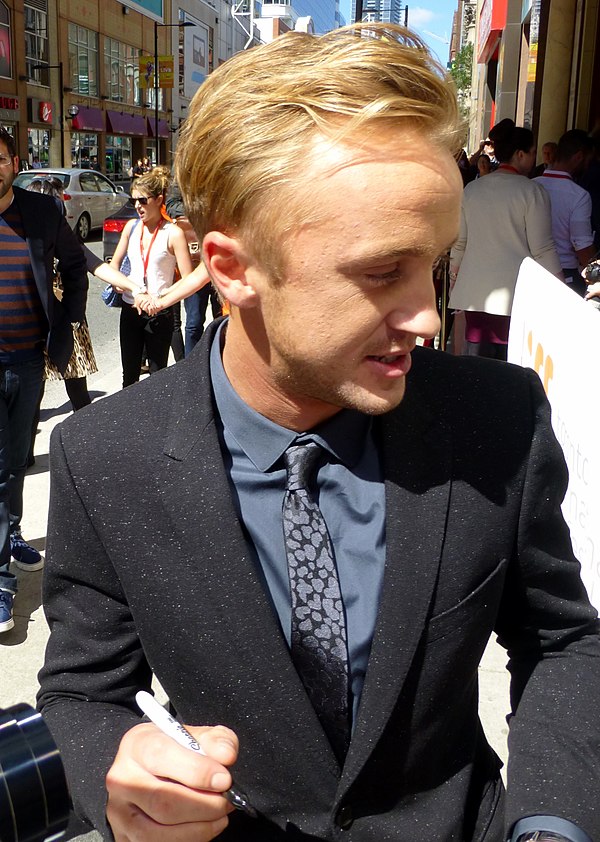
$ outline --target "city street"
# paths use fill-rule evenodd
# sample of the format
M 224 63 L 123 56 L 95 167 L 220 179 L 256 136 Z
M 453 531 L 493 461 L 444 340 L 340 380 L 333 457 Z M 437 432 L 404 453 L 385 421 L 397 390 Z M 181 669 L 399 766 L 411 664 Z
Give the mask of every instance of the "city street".
M 48 632 L 41 605 L 41 573 L 25 573 L 15 570 L 19 577 L 19 594 L 15 606 L 15 628 L 0 636 L 0 709 L 20 702 L 34 704 L 37 690 L 37 674 L 42 662 Z M 36 463 L 26 476 L 23 527 L 24 538 L 44 553 L 45 547 L 49 484 L 48 461 L 49 436 L 54 427 L 68 416 L 71 408 L 62 382 L 50 382 L 46 387 L 35 451 Z M 118 337 L 118 311 L 105 306 L 100 297 L 102 284 L 91 276 L 87 315 L 99 372 L 88 379 L 89 389 L 95 401 L 118 390 L 121 385 L 121 373 Z M 506 761 L 506 713 L 508 709 L 508 676 L 504 668 L 505 660 L 504 651 L 492 642 L 485 653 L 480 671 L 481 687 L 480 710 L 488 738 L 502 758 Z M 95 832 L 82 836 L 72 836 L 77 832 L 74 826 L 69 837 L 88 842 L 99 842 L 100 836 Z M 88 245 L 96 254 L 101 254 L 100 234 L 95 234 Z

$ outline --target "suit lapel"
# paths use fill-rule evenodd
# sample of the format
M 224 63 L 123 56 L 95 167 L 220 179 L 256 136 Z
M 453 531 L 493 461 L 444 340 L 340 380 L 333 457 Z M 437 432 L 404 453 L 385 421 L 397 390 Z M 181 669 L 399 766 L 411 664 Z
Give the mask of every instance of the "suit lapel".
M 386 491 L 386 561 L 381 600 L 366 678 L 350 750 L 344 770 L 343 786 L 357 775 L 382 733 L 399 697 L 425 626 L 436 585 L 444 537 L 450 486 L 451 444 L 449 432 L 440 418 L 434 418 L 419 387 L 416 371 L 409 376 L 405 398 L 397 411 L 382 417 L 380 427 Z

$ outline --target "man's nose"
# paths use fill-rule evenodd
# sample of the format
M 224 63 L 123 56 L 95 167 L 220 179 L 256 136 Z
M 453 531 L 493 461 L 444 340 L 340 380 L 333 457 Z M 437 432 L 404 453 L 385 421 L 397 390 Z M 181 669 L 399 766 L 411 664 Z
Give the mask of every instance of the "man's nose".
M 437 309 L 437 301 L 432 279 L 427 282 L 417 279 L 407 287 L 399 291 L 397 298 L 386 319 L 387 325 L 394 331 L 406 332 L 425 339 L 430 339 L 437 335 L 442 327 Z

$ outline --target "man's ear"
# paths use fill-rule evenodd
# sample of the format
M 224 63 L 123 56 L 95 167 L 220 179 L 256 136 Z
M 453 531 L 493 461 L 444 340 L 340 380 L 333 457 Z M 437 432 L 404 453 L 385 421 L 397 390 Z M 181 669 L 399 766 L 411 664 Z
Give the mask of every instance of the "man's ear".
M 249 269 L 252 262 L 242 243 L 239 239 L 217 231 L 211 231 L 206 234 L 203 241 L 203 259 L 212 282 L 217 288 L 222 297 L 227 300 L 230 304 L 239 308 L 250 308 L 256 306 L 257 300 L 257 294 L 249 276 Z

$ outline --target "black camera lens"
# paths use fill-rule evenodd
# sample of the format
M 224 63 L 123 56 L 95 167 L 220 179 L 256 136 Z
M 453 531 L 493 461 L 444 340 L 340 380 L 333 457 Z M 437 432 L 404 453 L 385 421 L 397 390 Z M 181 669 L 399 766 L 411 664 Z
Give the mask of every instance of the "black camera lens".
M 5 710 L 0 709 L 0 842 L 41 842 L 61 839 L 68 822 L 70 800 L 62 763 L 57 747 L 40 714 L 28 705 L 20 704 Z
M 594 263 L 587 266 L 586 272 L 586 279 L 588 283 L 595 283 L 600 281 L 600 263 Z

